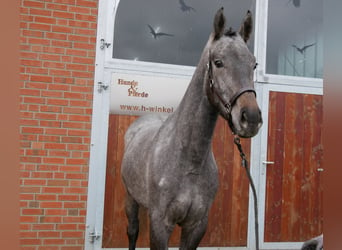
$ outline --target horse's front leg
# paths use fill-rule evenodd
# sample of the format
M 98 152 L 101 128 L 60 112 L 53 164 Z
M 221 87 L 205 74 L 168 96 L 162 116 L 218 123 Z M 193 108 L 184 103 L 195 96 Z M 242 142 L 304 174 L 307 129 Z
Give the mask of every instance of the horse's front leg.
M 151 214 L 150 215 L 150 249 L 153 250 L 164 250 L 168 249 L 168 244 L 169 238 L 173 230 L 174 226 L 174 225 L 167 224 L 168 219 L 163 218 L 159 212 L 155 212 Z
M 206 231 L 207 226 L 208 222 L 208 216 L 206 215 L 203 219 L 191 226 L 186 226 L 182 227 L 181 235 L 181 239 L 180 250 L 192 250 L 197 248 Z

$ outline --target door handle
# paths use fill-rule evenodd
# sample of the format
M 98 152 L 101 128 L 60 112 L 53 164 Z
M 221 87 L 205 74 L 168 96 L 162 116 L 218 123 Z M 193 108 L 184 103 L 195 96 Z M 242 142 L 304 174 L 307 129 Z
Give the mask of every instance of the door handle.
M 266 161 L 262 161 L 263 167 L 262 166 L 261 174 L 264 175 L 266 171 L 266 166 L 268 165 L 272 165 L 275 163 L 273 161 L 269 161 L 265 160 Z

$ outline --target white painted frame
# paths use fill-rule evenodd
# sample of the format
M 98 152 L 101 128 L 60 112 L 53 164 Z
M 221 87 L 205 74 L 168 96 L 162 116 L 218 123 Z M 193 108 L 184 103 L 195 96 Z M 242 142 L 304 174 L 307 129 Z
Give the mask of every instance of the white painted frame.
M 144 62 L 113 59 L 111 46 L 101 49 L 101 39 L 108 43 L 113 43 L 113 35 L 115 15 L 120 0 L 99 0 L 95 68 L 95 74 L 93 98 L 93 108 L 88 185 L 88 195 L 85 240 L 85 250 L 102 250 L 102 237 L 104 213 L 104 205 L 106 162 L 110 92 L 100 87 L 100 83 L 105 86 L 110 86 L 111 72 L 136 73 L 148 75 L 173 76 L 190 79 L 194 71 L 195 67 Z M 267 13 L 268 0 L 257 0 L 255 21 L 256 19 L 254 52 L 257 58 L 259 65 L 255 75 L 257 81 L 255 85 L 258 101 L 261 105 L 263 114 L 268 113 L 268 96 L 269 90 L 302 93 L 323 94 L 323 79 L 295 77 L 265 74 L 266 61 Z M 267 151 L 267 128 L 268 118 L 264 115 L 264 124 L 258 135 L 252 139 L 251 148 L 251 172 L 257 189 L 259 206 L 259 229 L 260 249 L 297 249 L 301 246 L 302 242 L 276 243 L 263 243 L 265 200 L 265 174 L 262 163 Z M 247 247 L 224 247 L 198 248 L 204 250 L 245 250 L 254 249 L 254 219 L 253 196 L 250 190 L 249 201 L 248 222 Z M 110 250 L 116 250 L 120 248 L 104 248 Z M 90 238 L 94 238 L 94 242 L 90 243 Z M 91 233 L 95 237 L 90 237 Z

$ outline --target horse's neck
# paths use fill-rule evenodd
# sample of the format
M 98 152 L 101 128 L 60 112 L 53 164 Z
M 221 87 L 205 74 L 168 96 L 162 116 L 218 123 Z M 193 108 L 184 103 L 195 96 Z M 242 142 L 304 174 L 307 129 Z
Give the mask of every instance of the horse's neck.
M 218 113 L 210 104 L 204 92 L 204 84 L 206 84 L 205 73 L 207 69 L 206 65 L 202 58 L 202 62 L 198 65 L 187 90 L 178 108 L 172 116 L 175 128 L 175 136 L 180 144 L 182 150 L 188 157 L 188 159 L 192 159 L 201 162 L 206 158 L 211 146 L 211 141 L 218 115 Z

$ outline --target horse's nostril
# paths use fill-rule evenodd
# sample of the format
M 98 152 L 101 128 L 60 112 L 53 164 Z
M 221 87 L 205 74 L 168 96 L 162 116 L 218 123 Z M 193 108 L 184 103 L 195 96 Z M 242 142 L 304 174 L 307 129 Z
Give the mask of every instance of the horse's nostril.
M 241 127 L 245 129 L 246 129 L 250 126 L 255 126 L 259 128 L 262 124 L 261 112 L 258 108 L 258 110 L 252 109 L 246 109 L 246 108 L 241 110 L 240 123 Z
M 241 116 L 240 123 L 243 128 L 247 128 L 248 124 L 248 117 L 246 111 L 242 111 Z

